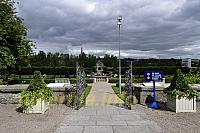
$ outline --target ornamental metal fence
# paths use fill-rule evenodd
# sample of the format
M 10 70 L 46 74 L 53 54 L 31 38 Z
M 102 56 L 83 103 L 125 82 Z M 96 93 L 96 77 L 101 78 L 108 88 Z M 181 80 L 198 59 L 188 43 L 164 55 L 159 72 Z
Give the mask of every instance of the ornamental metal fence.
M 83 71 L 78 63 L 76 63 L 76 85 L 75 85 L 70 89 L 66 90 L 66 98 L 67 96 L 66 101 L 67 99 L 66 104 L 69 106 L 74 108 L 78 110 L 79 109 L 83 106 L 85 105 L 86 99 L 85 91 L 86 87 L 86 75 L 84 71 Z
M 133 81 L 132 76 L 132 71 L 130 68 L 127 72 L 126 70 L 125 77 L 125 86 L 126 94 L 125 105 L 129 108 L 130 108 L 132 103 L 133 103 L 133 98 L 134 94 L 133 93 L 133 89 L 134 89 L 132 81 Z

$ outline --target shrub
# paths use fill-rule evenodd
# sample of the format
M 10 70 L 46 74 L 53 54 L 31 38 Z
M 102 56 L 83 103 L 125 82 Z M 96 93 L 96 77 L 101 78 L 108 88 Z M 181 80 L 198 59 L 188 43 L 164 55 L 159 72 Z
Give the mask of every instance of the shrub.
M 0 79 L 0 85 L 3 85 L 3 79 Z
M 109 81 L 107 82 L 111 83 L 115 83 L 119 82 L 119 78 L 109 78 Z M 125 83 L 125 78 L 122 78 L 121 81 L 123 83 Z
M 133 78 L 133 82 L 136 83 L 143 83 L 144 81 L 144 77 L 138 77 L 136 78 L 137 77 Z
M 185 78 L 189 84 L 200 84 L 200 74 L 196 73 L 198 74 L 193 74 L 189 73 L 191 74 L 187 74 Z
M 40 71 L 35 71 L 37 72 L 34 72 L 33 80 L 31 80 L 30 84 L 27 89 L 23 90 L 21 94 L 20 95 L 20 102 L 21 106 L 20 107 L 24 110 L 26 110 L 31 107 L 35 105 L 36 105 L 37 101 L 37 99 L 41 98 L 41 99 L 46 101 L 47 102 L 51 102 L 53 99 L 53 90 L 47 87 L 46 88 L 46 83 L 44 81 L 44 79 L 43 79 L 41 74 Z
M 32 68 L 28 67 L 24 67 L 20 69 L 22 70 L 16 73 L 19 75 L 31 75 L 36 71 L 41 71 L 42 74 L 53 75 L 66 75 L 67 78 L 69 75 L 73 75 L 76 74 L 76 68 L 74 67 L 30 67 Z
M 192 98 L 198 94 L 196 90 L 193 89 L 189 86 L 187 81 L 186 81 L 184 76 L 180 69 L 178 69 L 175 74 L 169 87 L 165 88 L 164 91 L 165 93 L 173 98 L 179 97 L 177 98 L 185 97 L 190 98 L 188 99 Z
M 86 83 L 93 83 L 95 81 L 93 79 L 87 78 L 86 79 Z M 76 84 L 76 78 L 70 78 L 70 83 L 72 84 Z
M 29 79 L 25 78 L 27 79 L 21 78 L 23 79 L 18 78 L 14 78 L 8 81 L 9 86 L 10 85 L 19 84 L 30 84 L 32 79 Z M 44 79 L 45 83 L 49 84 L 50 83 L 54 83 L 55 81 L 55 79 Z

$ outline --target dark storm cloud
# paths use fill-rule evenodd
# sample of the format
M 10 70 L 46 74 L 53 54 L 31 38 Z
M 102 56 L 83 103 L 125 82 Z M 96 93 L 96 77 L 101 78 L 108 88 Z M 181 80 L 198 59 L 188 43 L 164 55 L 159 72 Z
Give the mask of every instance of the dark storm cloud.
M 181 56 L 186 57 L 199 57 L 200 53 L 200 49 L 199 45 L 200 39 L 200 0 L 141 0 L 71 0 L 20 0 L 20 3 L 17 8 L 19 15 L 23 17 L 25 21 L 24 22 L 29 30 L 29 38 L 37 42 L 36 45 L 38 47 L 37 51 L 42 50 L 54 52 L 68 52 L 76 54 L 80 52 L 80 48 L 83 47 L 86 53 L 92 53 L 100 56 L 104 54 L 118 54 L 118 31 L 116 18 L 119 14 L 123 16 L 123 23 L 121 33 L 121 41 L 122 57 L 156 57 L 160 56 L 164 58 L 177 57 Z

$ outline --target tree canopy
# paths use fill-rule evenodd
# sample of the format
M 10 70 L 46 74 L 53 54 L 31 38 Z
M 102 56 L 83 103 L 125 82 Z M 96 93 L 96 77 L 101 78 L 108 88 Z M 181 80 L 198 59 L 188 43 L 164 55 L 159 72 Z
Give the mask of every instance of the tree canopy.
M 27 39 L 27 30 L 23 23 L 23 19 L 17 16 L 15 10 L 14 6 L 14 2 L 10 0 L 1 0 L 0 3 L 0 71 L 9 69 L 7 68 L 9 67 L 13 67 L 22 64 L 22 62 L 28 58 L 28 57 L 32 52 L 32 47 L 33 45 L 31 41 Z

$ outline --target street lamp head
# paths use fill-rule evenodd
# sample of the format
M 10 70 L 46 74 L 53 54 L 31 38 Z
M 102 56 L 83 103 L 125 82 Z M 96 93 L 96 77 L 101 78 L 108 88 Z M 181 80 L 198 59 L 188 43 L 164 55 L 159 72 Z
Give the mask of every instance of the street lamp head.
M 119 25 L 119 26 L 123 24 L 120 22 L 118 22 L 117 25 Z
M 118 16 L 117 21 L 118 19 L 118 21 L 117 25 L 120 26 L 122 25 L 122 16 Z
M 118 21 L 121 22 L 122 20 L 122 16 L 118 16 Z

